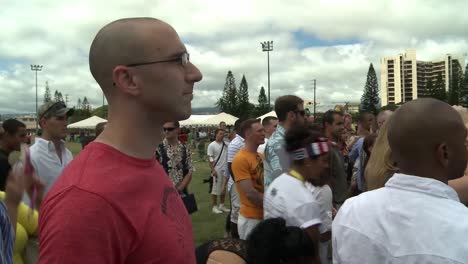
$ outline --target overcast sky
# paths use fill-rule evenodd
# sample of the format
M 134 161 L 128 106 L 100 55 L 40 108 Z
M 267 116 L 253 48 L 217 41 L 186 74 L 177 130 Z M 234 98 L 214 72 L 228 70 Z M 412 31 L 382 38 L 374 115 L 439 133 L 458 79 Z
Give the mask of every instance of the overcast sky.
M 437 0 L 406 1 L 398 0 L 385 1 L 381 0 L 291 0 L 287 1 L 245 0 L 230 1 L 218 0 L 167 0 L 162 1 L 124 0 L 81 1 L 37 0 L 0 0 L 0 113 L 35 112 L 35 76 L 29 64 L 41 64 L 45 67 L 38 75 L 39 99 L 41 103 L 46 80 L 52 91 L 58 90 L 69 95 L 71 107 L 75 105 L 79 97 L 87 96 L 93 106 L 102 105 L 102 93 L 89 72 L 88 59 L 89 46 L 97 31 L 104 25 L 116 19 L 125 17 L 148 16 L 159 18 L 173 25 L 185 43 L 191 55 L 191 61 L 200 68 L 204 76 L 203 81 L 195 85 L 193 107 L 211 107 L 221 95 L 227 71 L 232 69 L 238 85 L 244 73 L 249 85 L 250 100 L 256 104 L 261 85 L 267 87 L 267 56 L 261 50 L 260 41 L 274 40 L 274 51 L 270 54 L 271 72 L 271 92 L 272 102 L 278 95 L 295 94 L 307 99 L 312 99 L 312 79 L 317 79 L 317 102 L 329 103 L 349 101 L 358 102 L 362 93 L 369 64 L 373 63 L 380 79 L 380 57 L 402 53 L 408 48 L 416 48 L 418 60 L 438 59 L 448 53 L 463 56 L 468 50 L 468 0 L 441 1 Z

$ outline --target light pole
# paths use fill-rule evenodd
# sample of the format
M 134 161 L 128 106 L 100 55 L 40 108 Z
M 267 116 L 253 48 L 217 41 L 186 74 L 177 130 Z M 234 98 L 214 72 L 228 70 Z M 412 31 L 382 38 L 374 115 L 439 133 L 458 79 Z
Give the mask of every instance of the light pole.
M 36 128 L 35 135 L 37 138 L 38 132 L 38 84 L 37 77 L 38 71 L 41 71 L 43 67 L 42 65 L 31 65 L 31 70 L 34 71 L 35 71 L 36 91 Z
M 314 102 L 314 120 L 316 120 L 316 79 L 313 79 L 314 83 L 314 100 L 313 98 Z
M 261 42 L 263 52 L 267 52 L 268 78 L 268 109 L 270 110 L 271 105 L 270 96 L 270 65 L 269 52 L 272 51 L 273 51 L 273 41 L 263 41 L 265 42 Z

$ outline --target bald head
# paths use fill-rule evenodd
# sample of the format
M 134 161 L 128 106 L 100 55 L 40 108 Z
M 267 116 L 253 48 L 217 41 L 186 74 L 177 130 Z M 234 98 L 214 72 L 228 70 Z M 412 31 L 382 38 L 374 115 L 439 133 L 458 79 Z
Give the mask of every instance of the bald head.
M 393 158 L 397 163 L 402 173 L 434 178 L 441 177 L 449 179 L 461 177 L 466 166 L 466 150 L 465 145 L 466 133 L 466 129 L 459 114 L 449 105 L 441 101 L 428 98 L 424 98 L 406 103 L 397 110 L 388 121 L 388 136 L 389 144 L 393 154 Z
M 177 34 L 169 24 L 154 18 L 126 18 L 112 22 L 104 27 L 98 32 L 91 45 L 89 57 L 90 70 L 95 79 L 106 94 L 113 83 L 112 79 L 113 69 L 118 65 L 123 65 L 151 60 L 151 55 L 162 48 L 158 40 L 160 39 L 162 43 L 168 34 Z

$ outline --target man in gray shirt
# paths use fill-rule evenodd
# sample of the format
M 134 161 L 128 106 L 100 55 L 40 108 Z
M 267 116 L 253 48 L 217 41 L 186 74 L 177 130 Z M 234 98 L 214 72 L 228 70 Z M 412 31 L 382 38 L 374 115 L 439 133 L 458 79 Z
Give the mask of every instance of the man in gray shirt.
M 335 144 L 334 145 L 330 154 L 330 176 L 331 186 L 333 194 L 333 202 L 337 210 L 341 206 L 348 197 L 348 187 L 347 178 L 344 161 L 343 154 L 339 148 L 339 144 Z M 323 117 L 323 123 L 324 133 L 327 138 L 331 141 L 338 143 L 338 140 L 341 139 L 341 136 L 344 132 L 344 128 L 343 115 L 339 112 L 329 110 L 325 113 Z

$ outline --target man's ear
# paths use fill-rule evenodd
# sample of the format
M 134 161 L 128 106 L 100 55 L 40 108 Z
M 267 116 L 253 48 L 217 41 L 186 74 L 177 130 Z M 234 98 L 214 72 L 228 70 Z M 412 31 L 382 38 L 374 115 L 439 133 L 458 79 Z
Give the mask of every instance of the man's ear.
M 128 67 L 121 65 L 114 67 L 112 79 L 113 77 L 113 80 L 114 86 L 121 91 L 126 94 L 134 95 L 135 96 L 140 94 L 141 92 L 134 79 L 135 77 L 132 73 L 130 69 Z
M 448 159 L 449 161 L 448 152 L 448 148 L 446 143 L 443 143 L 439 145 L 436 150 L 436 155 L 437 161 L 439 161 L 446 169 L 448 166 Z

